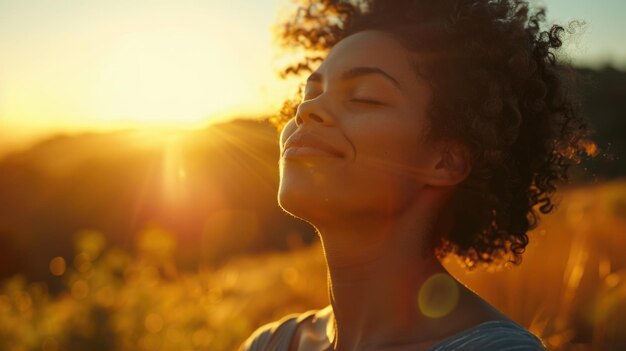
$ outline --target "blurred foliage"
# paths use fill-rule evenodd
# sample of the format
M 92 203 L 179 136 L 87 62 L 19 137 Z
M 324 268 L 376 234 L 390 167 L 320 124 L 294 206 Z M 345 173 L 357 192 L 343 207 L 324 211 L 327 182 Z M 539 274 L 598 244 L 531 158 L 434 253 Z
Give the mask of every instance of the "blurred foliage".
M 133 250 L 123 250 L 108 245 L 103 234 L 93 231 L 81 232 L 75 239 L 75 251 L 72 255 L 52 257 L 47 268 L 51 277 L 61 282 L 63 288 L 57 293 L 50 292 L 46 283 L 30 281 L 18 275 L 4 281 L 0 287 L 0 350 L 14 351 L 29 350 L 235 350 L 256 328 L 286 315 L 324 307 L 328 302 L 323 253 L 318 243 L 311 245 L 295 242 L 291 251 L 258 254 L 234 258 L 216 266 L 203 266 L 195 272 L 181 271 L 174 260 L 178 250 L 176 236 L 157 226 L 151 226 L 139 233 Z M 443 263 L 452 274 L 495 306 L 542 338 L 552 350 L 588 350 L 620 350 L 626 348 L 626 336 L 622 332 L 626 322 L 626 258 L 623 253 L 626 224 L 626 181 L 567 189 L 556 212 L 544 218 L 539 228 L 530 233 L 531 241 L 521 266 L 494 271 L 478 270 L 467 272 L 450 256 Z
M 57 261 L 68 260 L 67 270 L 53 272 L 63 283 L 64 289 L 56 295 L 49 293 L 45 283 L 30 283 L 20 275 L 4 281 L 0 290 L 0 349 L 9 351 L 28 350 L 133 350 L 233 350 L 259 325 L 294 311 L 325 305 L 325 294 L 316 293 L 317 289 L 325 284 L 321 251 L 315 246 L 288 257 L 269 254 L 251 259 L 239 259 L 217 269 L 182 274 L 178 272 L 174 259 L 175 236 L 154 226 L 141 233 L 133 254 L 114 248 L 105 247 L 104 236 L 97 232 L 82 232 L 76 242 L 76 251 L 73 258 L 57 257 Z M 315 251 L 315 258 L 311 260 L 308 251 Z

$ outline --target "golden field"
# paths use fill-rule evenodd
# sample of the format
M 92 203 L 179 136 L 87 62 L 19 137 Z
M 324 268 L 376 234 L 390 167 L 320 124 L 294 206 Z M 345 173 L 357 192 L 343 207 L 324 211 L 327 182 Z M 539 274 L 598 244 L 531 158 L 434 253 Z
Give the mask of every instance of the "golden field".
M 52 258 L 49 265 L 50 274 L 64 286 L 59 293 L 48 293 L 47 284 L 29 281 L 18 275 L 4 281 L 0 290 L 0 349 L 9 351 L 30 350 L 234 350 L 257 327 L 288 314 L 322 307 L 328 304 L 323 256 L 318 243 L 286 251 L 237 257 L 217 266 L 207 266 L 194 272 L 179 271 L 173 257 L 177 249 L 175 235 L 153 226 L 140 233 L 134 251 L 108 246 L 102 233 L 85 231 L 76 239 L 74 256 Z M 539 227 L 530 234 L 531 241 L 521 266 L 490 272 L 482 270 L 466 273 L 452 257 L 444 262 L 451 272 L 497 307 L 541 337 L 552 350 L 618 350 L 626 346 L 626 339 L 621 330 L 626 324 L 626 257 L 623 253 L 626 228 L 626 181 L 616 181 L 564 190 L 558 210 L 544 218 Z

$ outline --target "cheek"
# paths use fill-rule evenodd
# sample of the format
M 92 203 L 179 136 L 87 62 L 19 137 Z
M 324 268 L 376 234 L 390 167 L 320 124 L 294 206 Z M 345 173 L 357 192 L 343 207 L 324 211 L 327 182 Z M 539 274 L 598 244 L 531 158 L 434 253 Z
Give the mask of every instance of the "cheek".
M 358 133 L 353 134 L 351 140 L 354 144 L 356 155 L 355 161 L 349 171 L 343 175 L 350 178 L 349 185 L 350 193 L 360 197 L 362 202 L 375 207 L 384 212 L 394 212 L 406 206 L 424 184 L 423 176 L 426 171 L 426 162 L 420 140 L 419 125 L 407 123 L 383 123 L 376 125 L 372 123 L 365 128 L 361 128 Z
M 418 181 L 424 165 L 424 155 L 421 151 L 423 147 L 420 138 L 419 125 L 415 123 L 383 123 L 368 126 L 367 130 L 363 129 L 352 137 L 356 153 L 355 165 L 382 178 L 387 178 L 391 181 L 411 180 Z

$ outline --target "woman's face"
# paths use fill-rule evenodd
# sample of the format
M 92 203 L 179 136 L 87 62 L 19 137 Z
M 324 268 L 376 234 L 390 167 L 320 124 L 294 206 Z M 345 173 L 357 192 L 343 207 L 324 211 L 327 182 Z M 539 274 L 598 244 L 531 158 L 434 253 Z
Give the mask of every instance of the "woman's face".
M 304 97 L 295 117 L 288 122 L 281 134 L 280 185 L 278 197 L 279 203 L 286 211 L 315 225 L 327 220 L 347 219 L 352 216 L 389 216 L 405 208 L 425 184 L 423 176 L 436 160 L 429 146 L 423 143 L 427 127 L 426 109 L 430 100 L 430 91 L 426 83 L 416 76 L 408 51 L 390 35 L 382 31 L 368 30 L 351 35 L 335 45 L 318 69 L 308 78 Z

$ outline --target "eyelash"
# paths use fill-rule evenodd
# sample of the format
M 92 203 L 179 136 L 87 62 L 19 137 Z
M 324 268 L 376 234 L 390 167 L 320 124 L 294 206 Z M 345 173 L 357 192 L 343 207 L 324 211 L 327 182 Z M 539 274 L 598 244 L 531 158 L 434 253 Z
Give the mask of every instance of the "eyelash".
M 381 106 L 386 105 L 383 103 L 375 100 L 369 99 L 360 99 L 355 98 L 348 100 L 351 102 L 365 104 L 376 105 Z M 303 101 L 309 100 L 310 99 L 305 96 L 303 97 Z
M 352 102 L 368 104 L 375 105 L 384 105 L 384 104 L 378 101 L 369 99 L 351 99 L 350 101 Z

